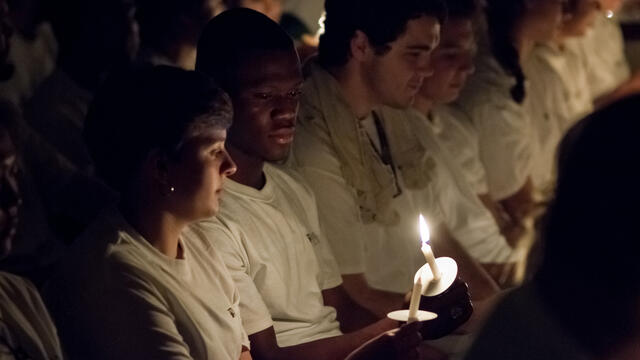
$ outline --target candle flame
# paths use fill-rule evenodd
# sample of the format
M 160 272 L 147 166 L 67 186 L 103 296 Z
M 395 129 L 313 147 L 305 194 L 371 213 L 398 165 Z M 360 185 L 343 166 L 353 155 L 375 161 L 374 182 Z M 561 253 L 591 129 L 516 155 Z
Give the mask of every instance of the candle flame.
M 421 241 L 423 245 L 425 245 L 429 242 L 430 238 L 430 233 L 429 228 L 425 219 L 421 213 L 419 216 L 419 228 Z

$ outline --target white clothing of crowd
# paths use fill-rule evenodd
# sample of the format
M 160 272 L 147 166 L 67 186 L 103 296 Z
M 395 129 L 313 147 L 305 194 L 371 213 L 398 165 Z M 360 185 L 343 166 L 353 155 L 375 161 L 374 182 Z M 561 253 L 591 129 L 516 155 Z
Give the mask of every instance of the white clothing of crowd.
M 373 288 L 399 293 L 410 291 L 414 272 L 425 262 L 419 250 L 418 213 L 426 214 L 434 227 L 445 225 L 470 256 L 480 263 L 509 263 L 519 260 L 523 255 L 510 247 L 490 212 L 477 196 L 487 193 L 497 202 L 515 194 L 530 177 L 535 187 L 542 192 L 553 186 L 555 155 L 558 143 L 571 125 L 593 110 L 594 99 L 616 88 L 630 77 L 617 24 L 603 18 L 585 38 L 570 43 L 563 51 L 543 45 L 536 49 L 525 71 L 530 80 L 526 87 L 528 95 L 522 105 L 514 102 L 509 91 L 514 81 L 487 51 L 478 55 L 476 71 L 455 107 L 436 108 L 430 118 L 412 110 L 381 109 L 376 112 L 384 122 L 405 120 L 422 141 L 434 166 L 431 181 L 422 189 L 407 189 L 401 170 L 387 163 L 399 191 L 389 204 L 399 220 L 392 225 L 363 221 L 357 190 L 346 178 L 330 134 L 322 128 L 323 119 L 306 116 L 325 109 L 312 108 L 313 89 L 305 89 L 293 153 L 292 170 L 267 164 L 264 169 L 265 185 L 260 191 L 229 180 L 224 184 L 225 194 L 218 216 L 193 225 L 181 235 L 182 259 L 167 259 L 135 231 L 116 210 L 104 214 L 78 241 L 75 258 L 80 262 L 64 265 L 64 271 L 49 284 L 48 290 L 68 295 L 52 304 L 58 326 L 64 328 L 68 321 L 80 321 L 69 328 L 84 330 L 65 341 L 80 344 L 86 358 L 109 358 L 240 359 L 242 347 L 250 348 L 248 337 L 273 325 L 279 346 L 291 346 L 342 334 L 334 309 L 323 304 L 322 291 L 341 285 L 343 275 L 363 273 Z M 353 122 L 365 137 L 368 150 L 381 154 L 385 148 L 373 116 L 360 120 L 354 116 L 341 120 Z M 58 343 L 44 343 L 35 346 L 48 357 L 62 357 Z M 42 304 L 30 299 L 27 308 L 43 309 Z M 1 277 L 0 297 L 4 297 L 5 279 Z M 156 354 L 138 352 L 156 348 Z M 0 305 L 1 320 L 7 311 Z M 43 326 L 53 334 L 48 321 Z

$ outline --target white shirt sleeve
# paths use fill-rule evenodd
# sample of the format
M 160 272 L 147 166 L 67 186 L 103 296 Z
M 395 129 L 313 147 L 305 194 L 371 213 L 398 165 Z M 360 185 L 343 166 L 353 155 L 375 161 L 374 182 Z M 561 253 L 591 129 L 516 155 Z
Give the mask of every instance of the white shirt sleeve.
M 342 274 L 359 274 L 365 272 L 365 239 L 364 226 L 360 218 L 360 213 L 354 188 L 348 185 L 343 177 L 340 163 L 332 147 L 327 134 L 316 133 L 312 134 L 301 125 L 297 131 L 294 153 L 298 171 L 304 178 L 315 194 L 320 222 L 320 226 L 327 238 Z M 321 140 L 320 136 L 327 137 Z
M 490 193 L 495 200 L 502 200 L 516 193 L 525 183 L 530 174 L 533 155 L 529 120 L 522 107 L 510 99 L 502 98 L 498 97 L 473 109 L 473 120 L 479 135 L 479 146 L 480 158 L 485 168 Z
M 477 131 L 478 137 L 479 155 L 486 172 L 489 194 L 496 200 L 502 200 L 515 194 L 526 182 L 530 175 L 533 152 L 531 138 L 531 127 L 527 111 L 527 100 L 522 104 L 517 103 L 511 98 L 510 90 L 516 81 L 507 74 L 490 54 L 480 54 L 476 59 L 477 70 L 469 80 L 456 103 L 470 118 Z
M 273 326 L 273 321 L 270 312 L 254 282 L 250 274 L 248 257 L 236 239 L 237 237 L 228 227 L 217 220 L 213 219 L 199 222 L 197 226 L 201 228 L 205 234 L 211 237 L 215 247 L 223 260 L 240 294 L 240 311 L 244 329 L 248 335 L 252 335 Z

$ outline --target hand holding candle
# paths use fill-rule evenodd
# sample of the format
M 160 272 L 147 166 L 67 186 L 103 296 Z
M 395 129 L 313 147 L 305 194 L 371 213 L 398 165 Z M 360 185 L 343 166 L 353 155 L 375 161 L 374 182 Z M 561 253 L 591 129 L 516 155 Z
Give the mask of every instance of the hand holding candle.
M 429 229 L 425 220 L 421 213 L 419 216 L 419 226 L 420 234 L 422 245 L 421 249 L 425 258 L 426 262 L 428 263 L 432 273 L 434 281 L 439 281 L 441 277 L 441 273 L 436 262 L 436 260 L 431 247 L 428 243 L 430 239 L 430 234 Z

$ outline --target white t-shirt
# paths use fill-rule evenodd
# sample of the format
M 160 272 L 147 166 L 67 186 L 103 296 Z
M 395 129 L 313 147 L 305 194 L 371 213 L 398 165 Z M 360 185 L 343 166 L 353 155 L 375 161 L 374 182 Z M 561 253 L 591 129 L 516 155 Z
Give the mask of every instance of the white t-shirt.
M 437 137 L 440 145 L 444 147 L 449 154 L 454 158 L 470 184 L 475 191 L 479 195 L 488 193 L 488 187 L 485 171 L 479 156 L 478 134 L 470 119 L 462 112 L 451 106 L 439 106 L 432 111 L 430 118 L 431 128 Z
M 597 18 L 592 29 L 587 34 L 580 42 L 580 53 L 586 63 L 586 66 L 589 72 L 589 83 L 593 97 L 597 98 L 614 90 L 629 78 L 631 74 L 628 62 L 625 55 L 625 48 L 623 35 L 619 24 L 616 19 L 607 19 L 604 15 Z
M 510 91 L 516 80 L 508 75 L 493 57 L 485 49 L 483 54 L 478 56 L 476 60 L 476 72 L 470 77 L 457 102 L 460 107 L 472 121 L 478 133 L 480 158 L 485 168 L 490 196 L 496 200 L 502 200 L 511 196 L 521 189 L 531 174 L 534 151 L 531 139 L 531 122 L 528 110 L 527 100 L 522 104 L 516 103 L 512 98 Z
M 45 290 L 67 351 L 77 358 L 108 359 L 220 359 L 238 360 L 243 346 L 249 347 L 248 339 L 242 327 L 239 305 L 239 295 L 234 283 L 217 251 L 198 229 L 186 229 L 181 236 L 184 259 L 171 259 L 162 254 L 133 229 L 116 210 L 112 210 L 102 215 L 78 241 L 77 248 L 65 262 L 61 272 Z
M 255 334 L 273 325 L 279 346 L 285 347 L 329 337 L 341 335 L 335 309 L 324 305 L 322 291 L 340 285 L 342 280 L 329 246 L 320 229 L 315 200 L 312 193 L 294 172 L 287 173 L 267 163 L 264 167 L 265 186 L 259 190 L 228 180 L 223 187 L 225 191 L 219 214 L 214 218 L 198 223 L 197 227 L 205 233 L 219 250 L 240 292 L 240 303 L 244 327 L 248 334 Z
M 46 308 L 41 299 L 35 287 L 28 280 L 0 271 L 0 359 L 23 359 L 20 354 L 25 355 L 34 360 L 46 360 L 63 359 L 61 348 L 56 329 L 50 318 Z

